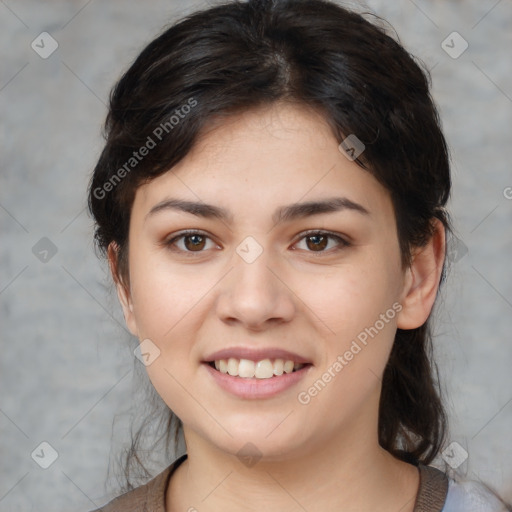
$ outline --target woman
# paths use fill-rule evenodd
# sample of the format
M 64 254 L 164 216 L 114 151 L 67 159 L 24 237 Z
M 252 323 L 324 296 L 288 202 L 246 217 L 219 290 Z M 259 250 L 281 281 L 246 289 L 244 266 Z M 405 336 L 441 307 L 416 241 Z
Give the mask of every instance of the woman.
M 324 0 L 231 2 L 198 12 L 174 25 L 147 46 L 114 88 L 106 124 L 106 144 L 92 177 L 88 202 L 97 224 L 96 239 L 109 261 L 128 328 L 140 341 L 138 354 L 156 391 L 168 407 L 170 428 L 174 420 L 186 442 L 186 452 L 147 485 L 139 486 L 105 506 L 101 511 L 268 510 L 502 511 L 506 506 L 481 486 L 457 483 L 428 465 L 443 446 L 446 421 L 430 359 L 429 319 L 443 274 L 449 221 L 445 206 L 451 190 L 447 148 L 429 91 L 427 75 L 397 42 L 361 16 Z

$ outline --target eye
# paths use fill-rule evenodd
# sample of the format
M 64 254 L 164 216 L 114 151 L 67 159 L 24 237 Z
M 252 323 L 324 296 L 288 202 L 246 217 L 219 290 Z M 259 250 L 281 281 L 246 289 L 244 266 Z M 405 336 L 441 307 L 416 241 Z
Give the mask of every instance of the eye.
M 182 232 L 164 243 L 172 250 L 178 250 L 185 253 L 202 252 L 206 249 L 212 248 L 213 242 L 207 235 L 198 231 L 191 230 Z M 209 241 L 211 245 L 207 247 Z M 178 249 L 172 248 L 177 247 Z
M 333 240 L 336 242 L 333 247 L 341 248 L 350 246 L 350 243 L 338 235 L 325 231 L 310 231 L 302 235 L 300 242 L 304 241 L 308 252 L 328 252 L 324 249 L 329 246 L 329 241 Z M 332 244 L 330 248 L 332 248 Z
M 181 252 L 186 254 L 203 252 L 216 246 L 208 235 L 202 232 L 193 230 L 188 230 L 178 234 L 170 239 L 164 242 L 164 245 L 176 252 Z M 305 242 L 306 249 L 299 247 L 301 249 L 311 252 L 322 253 L 329 252 L 333 247 L 338 249 L 350 246 L 350 243 L 340 236 L 330 232 L 324 231 L 313 230 L 302 234 L 299 243 Z

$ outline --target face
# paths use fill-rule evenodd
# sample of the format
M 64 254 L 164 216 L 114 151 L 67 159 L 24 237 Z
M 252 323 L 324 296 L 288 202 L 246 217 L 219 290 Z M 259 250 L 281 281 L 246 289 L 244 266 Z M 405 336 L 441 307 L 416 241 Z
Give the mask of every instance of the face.
M 401 316 L 408 280 L 402 268 L 394 212 L 390 196 L 375 178 L 341 153 L 328 125 L 317 113 L 295 106 L 276 105 L 237 115 L 204 134 L 194 149 L 173 169 L 136 190 L 129 230 L 129 288 L 118 287 L 128 326 L 149 353 L 147 371 L 156 390 L 184 424 L 184 428 L 216 448 L 233 454 L 250 441 L 269 459 L 315 449 L 342 436 L 376 434 L 380 381 Z M 290 362 L 296 363 L 297 370 L 288 374 Z

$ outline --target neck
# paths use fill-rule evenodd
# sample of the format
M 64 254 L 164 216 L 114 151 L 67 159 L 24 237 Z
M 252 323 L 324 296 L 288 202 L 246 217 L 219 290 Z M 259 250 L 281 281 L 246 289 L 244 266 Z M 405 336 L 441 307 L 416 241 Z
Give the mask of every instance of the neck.
M 265 510 L 269 512 L 286 510 L 315 512 L 336 509 L 341 510 L 395 512 L 412 512 L 419 484 L 418 470 L 414 466 L 397 460 L 379 446 L 376 435 L 367 437 L 359 432 L 357 436 L 344 435 L 301 450 L 300 454 L 291 454 L 270 460 L 264 457 L 250 467 L 244 464 L 237 456 L 218 449 L 192 431 L 185 431 L 188 457 L 175 472 L 168 489 L 168 512 L 179 510 L 221 511 L 226 512 L 243 510 L 254 511 Z

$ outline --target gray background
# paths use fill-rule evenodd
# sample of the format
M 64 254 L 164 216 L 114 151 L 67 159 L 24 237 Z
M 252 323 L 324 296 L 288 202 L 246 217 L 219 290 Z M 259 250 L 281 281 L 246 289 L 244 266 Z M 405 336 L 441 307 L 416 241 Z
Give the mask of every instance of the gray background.
M 208 5 L 203 2 L 69 1 L 1 0 L 0 5 L 0 34 L 2 58 L 0 85 L 2 151 L 0 201 L 1 244 L 0 295 L 2 326 L 0 369 L 0 511 L 85 511 L 101 504 L 116 490 L 112 485 L 105 486 L 114 415 L 118 415 L 114 437 L 117 445 L 125 438 L 132 398 L 134 371 L 133 342 L 126 333 L 117 300 L 110 288 L 106 266 L 95 258 L 92 241 L 92 223 L 85 210 L 86 184 L 102 146 L 100 135 L 108 92 L 121 72 L 164 25 L 195 8 Z M 439 304 L 443 308 L 436 322 L 436 348 L 450 412 L 451 431 L 448 443 L 457 442 L 452 460 L 467 451 L 470 456 L 457 468 L 461 474 L 486 481 L 512 501 L 512 342 L 512 285 L 510 265 L 512 248 L 512 201 L 505 196 L 512 184 L 512 87 L 511 83 L 512 1 L 372 1 L 367 5 L 394 25 L 404 45 L 432 68 L 433 90 L 452 152 L 454 188 L 451 208 L 460 244 Z M 60 46 L 48 59 L 42 59 L 30 46 L 43 30 L 51 34 Z M 445 52 L 440 43 L 455 30 L 470 44 L 467 50 L 456 60 Z M 36 448 L 45 440 L 58 452 L 58 459 L 45 470 L 34 461 L 49 462 L 52 450 Z M 448 42 L 457 51 L 461 44 Z

